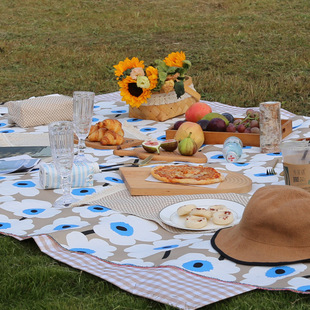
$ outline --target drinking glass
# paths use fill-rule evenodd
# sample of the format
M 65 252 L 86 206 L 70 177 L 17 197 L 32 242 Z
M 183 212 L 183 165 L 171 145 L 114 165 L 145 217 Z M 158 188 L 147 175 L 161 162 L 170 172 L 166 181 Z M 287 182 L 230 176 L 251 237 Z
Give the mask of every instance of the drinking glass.
M 63 195 L 57 199 L 54 204 L 54 207 L 63 208 L 67 207 L 73 202 L 77 200 L 71 194 L 71 175 L 73 163 L 74 151 L 74 136 L 73 123 L 68 121 L 60 121 L 58 122 L 54 122 L 48 125 L 49 137 L 53 161 L 56 168 L 57 172 L 61 177 L 61 186 L 63 191 Z
M 93 92 L 81 91 L 75 91 L 73 94 L 73 117 L 74 131 L 78 139 L 78 150 L 77 155 L 74 160 L 77 161 L 87 161 L 85 157 L 84 151 L 85 147 L 85 140 L 88 135 L 91 126 L 93 113 L 94 101 L 95 94 Z

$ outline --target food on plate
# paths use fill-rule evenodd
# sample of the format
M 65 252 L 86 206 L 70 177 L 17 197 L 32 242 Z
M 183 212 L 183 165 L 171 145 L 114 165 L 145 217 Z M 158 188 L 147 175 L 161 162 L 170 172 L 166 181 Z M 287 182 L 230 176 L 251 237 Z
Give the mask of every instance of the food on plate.
M 226 126 L 229 124 L 229 120 L 223 115 L 219 113 L 211 112 L 213 113 L 210 113 L 206 115 L 201 119 L 203 119 L 211 121 L 212 119 L 219 118 L 223 120 L 225 122 Z
M 178 146 L 178 151 L 179 151 L 181 155 L 187 156 L 191 156 L 195 154 L 198 150 L 197 144 L 196 143 L 191 137 L 192 133 L 190 132 L 187 138 L 182 139 L 179 143 Z
M 200 208 L 196 207 L 197 208 L 192 209 L 189 214 L 192 215 L 203 217 L 207 218 L 208 220 L 211 219 L 212 215 L 212 212 L 209 210 L 204 208 Z
M 174 139 L 167 139 L 169 140 L 165 140 L 160 143 L 160 147 L 164 150 L 170 152 L 172 152 L 178 148 L 178 141 Z
M 159 154 L 160 143 L 156 141 L 155 141 L 147 140 L 149 141 L 144 141 L 142 144 L 142 146 L 145 151 L 149 153 L 155 153 L 155 152 Z
M 105 119 L 104 121 L 98 122 L 94 125 L 91 126 L 88 136 L 88 140 L 91 142 L 99 142 L 103 145 L 121 145 L 124 141 L 124 132 L 122 128 L 122 124 L 118 120 L 112 119 Z
M 193 209 L 197 207 L 195 204 L 187 204 L 189 205 L 185 205 L 178 208 L 177 212 L 179 216 L 181 216 L 188 215 Z
M 228 210 L 226 206 L 222 205 L 212 205 L 214 206 L 210 206 L 208 210 L 209 210 L 213 213 L 220 211 L 223 211 Z
M 187 121 L 196 122 L 197 122 L 203 117 L 207 114 L 212 112 L 212 111 L 211 107 L 207 104 L 202 102 L 196 102 L 189 107 L 185 113 L 185 117 Z
M 176 133 L 174 138 L 179 142 L 184 139 L 187 138 L 190 132 L 192 133 L 191 138 L 196 142 L 198 149 L 201 147 L 204 142 L 204 134 L 202 129 L 200 125 L 196 123 L 187 121 L 183 123 L 182 123 L 178 129 Z
M 212 220 L 214 224 L 221 225 L 227 225 L 233 222 L 234 218 L 233 214 L 232 212 L 228 210 L 223 210 L 225 211 L 220 211 L 213 213 L 213 215 Z
M 205 185 L 217 183 L 224 181 L 224 176 L 214 168 L 200 165 L 199 166 L 183 165 L 164 165 L 162 166 L 156 166 L 151 169 L 151 173 L 153 177 L 161 181 L 169 183 L 176 183 L 198 185 Z
M 204 217 L 197 216 L 191 215 L 187 217 L 185 221 L 185 225 L 187 228 L 198 229 L 203 228 L 208 225 L 208 220 Z
M 222 132 L 226 132 L 227 125 L 226 124 L 224 120 L 220 118 L 214 118 L 210 120 L 207 127 L 207 131 Z

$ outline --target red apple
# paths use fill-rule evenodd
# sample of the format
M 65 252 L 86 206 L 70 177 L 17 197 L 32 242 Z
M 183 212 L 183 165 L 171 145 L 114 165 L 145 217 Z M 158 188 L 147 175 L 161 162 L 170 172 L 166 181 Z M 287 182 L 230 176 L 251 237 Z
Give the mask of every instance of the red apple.
M 187 109 L 187 110 L 185 114 L 185 119 L 188 121 L 197 123 L 195 122 L 197 122 L 201 119 L 207 114 L 212 112 L 212 111 L 211 107 L 207 104 L 202 102 L 197 102 L 193 104 Z

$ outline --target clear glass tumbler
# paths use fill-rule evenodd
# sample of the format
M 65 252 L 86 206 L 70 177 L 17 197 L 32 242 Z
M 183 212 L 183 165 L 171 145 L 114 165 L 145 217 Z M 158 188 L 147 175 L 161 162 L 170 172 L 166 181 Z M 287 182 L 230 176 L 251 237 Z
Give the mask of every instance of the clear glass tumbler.
M 93 113 L 94 101 L 95 94 L 93 92 L 83 91 L 75 91 L 73 94 L 73 117 L 74 131 L 78 139 L 78 150 L 77 155 L 73 161 L 87 161 L 85 157 L 84 151 L 85 147 L 85 140 L 88 135 L 91 126 Z
M 69 206 L 69 205 L 77 200 L 71 194 L 71 175 L 73 163 L 74 153 L 74 136 L 73 123 L 68 121 L 60 121 L 51 123 L 48 127 L 51 150 L 52 155 L 54 164 L 58 173 L 61 177 L 61 186 L 63 190 L 63 195 L 55 201 L 53 207 L 64 208 Z

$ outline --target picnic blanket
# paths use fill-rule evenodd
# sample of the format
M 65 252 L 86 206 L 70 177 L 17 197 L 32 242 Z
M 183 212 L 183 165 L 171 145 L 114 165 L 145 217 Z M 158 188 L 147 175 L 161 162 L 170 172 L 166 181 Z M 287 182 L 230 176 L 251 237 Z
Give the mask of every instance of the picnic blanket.
M 212 232 L 182 230 L 162 223 L 158 215 L 159 211 L 170 205 L 195 199 L 219 199 L 236 202 L 244 207 L 256 189 L 271 184 L 284 184 L 284 178 L 279 174 L 282 170 L 281 153 L 261 154 L 258 147 L 245 147 L 243 153 L 244 163 L 226 163 L 222 155 L 222 145 L 210 145 L 203 149 L 210 163 L 216 167 L 242 173 L 253 180 L 252 190 L 245 194 L 237 194 L 233 193 L 166 196 L 131 196 L 128 191 L 118 171 L 96 173 L 94 187 L 76 188 L 72 189 L 72 194 L 85 202 L 81 205 L 77 205 L 61 210 L 52 208 L 52 204 L 61 193 L 61 189 L 47 190 L 40 189 L 38 171 L 34 171 L 26 174 L 9 174 L 0 176 L 0 232 L 21 240 L 33 238 L 43 252 L 52 257 L 73 267 L 95 275 L 112 283 L 129 292 L 183 309 L 195 309 L 257 288 L 279 290 L 289 290 L 306 294 L 310 292 L 309 263 L 303 263 L 272 267 L 245 266 L 223 259 L 211 246 L 210 241 Z M 115 118 L 133 125 L 139 132 L 155 139 L 164 139 L 165 131 L 176 119 L 160 123 L 148 120 L 133 119 L 128 117 L 128 107 L 120 101 L 119 92 L 96 97 L 93 122 L 97 122 L 106 118 Z M 132 158 L 115 156 L 112 150 L 104 150 L 87 148 L 86 153 L 91 159 L 105 165 L 132 161 Z M 285 139 L 307 138 L 310 119 L 282 110 L 282 117 L 293 118 L 293 132 Z M 9 126 L 4 116 L 1 123 L 0 133 L 9 129 L 10 133 L 44 133 L 47 129 L 45 125 L 26 129 Z M 214 110 L 220 113 L 225 111 L 237 116 L 244 114 L 245 109 L 216 103 L 208 102 Z M 266 169 L 272 167 L 278 159 L 276 167 L 277 175 L 266 175 Z

